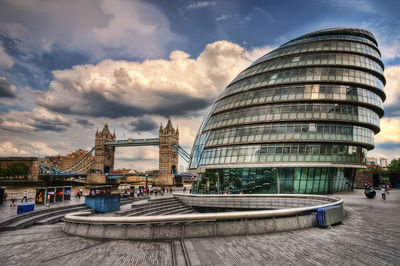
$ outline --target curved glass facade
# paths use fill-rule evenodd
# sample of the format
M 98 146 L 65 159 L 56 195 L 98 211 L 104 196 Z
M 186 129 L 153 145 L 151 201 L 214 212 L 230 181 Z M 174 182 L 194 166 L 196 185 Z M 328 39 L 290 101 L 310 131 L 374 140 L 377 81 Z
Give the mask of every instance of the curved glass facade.
M 197 172 L 200 180 L 194 184 L 194 193 L 331 193 L 344 190 L 352 184 L 356 168 L 363 168 L 365 160 L 366 151 L 374 148 L 374 135 L 380 131 L 379 120 L 384 114 L 383 105 L 386 96 L 383 90 L 386 82 L 383 74 L 384 66 L 381 60 L 376 40 L 372 34 L 365 30 L 340 28 L 320 31 L 304 35 L 289 42 L 260 58 L 239 74 L 218 97 L 203 122 L 193 146 L 189 168 Z

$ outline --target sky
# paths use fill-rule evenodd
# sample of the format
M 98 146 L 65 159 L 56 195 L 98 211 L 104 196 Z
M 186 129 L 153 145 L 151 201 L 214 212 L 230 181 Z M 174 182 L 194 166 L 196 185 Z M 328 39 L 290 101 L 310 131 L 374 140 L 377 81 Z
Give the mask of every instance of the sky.
M 71 153 L 78 149 L 89 149 L 94 146 L 94 136 L 97 128 L 101 129 L 106 121 L 116 133 L 117 139 L 158 137 L 160 123 L 166 125 L 169 116 L 180 131 L 180 145 L 189 152 L 204 116 L 215 99 L 235 76 L 258 58 L 288 41 L 301 35 L 318 30 L 337 27 L 356 27 L 371 31 L 378 41 L 385 67 L 386 87 L 385 115 L 381 120 L 381 132 L 375 136 L 375 149 L 367 153 L 371 157 L 387 157 L 389 161 L 400 156 L 400 12 L 400 0 L 375 1 L 361 0 L 300 0 L 296 1 L 226 0 L 202 1 L 164 0 L 66 0 L 62 1 L 34 0 L 0 0 L 0 156 L 48 156 Z M 127 168 L 141 170 L 158 169 L 158 147 L 123 147 L 116 150 L 115 168 Z M 181 159 L 182 167 L 188 166 Z

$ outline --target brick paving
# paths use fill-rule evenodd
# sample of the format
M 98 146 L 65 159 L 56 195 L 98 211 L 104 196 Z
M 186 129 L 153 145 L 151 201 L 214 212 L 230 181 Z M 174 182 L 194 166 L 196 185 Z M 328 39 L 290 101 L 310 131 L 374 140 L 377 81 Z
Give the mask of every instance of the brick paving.
M 391 191 L 386 201 L 381 200 L 379 193 L 375 199 L 367 200 L 360 189 L 352 193 L 345 193 L 338 195 L 345 200 L 345 208 L 347 215 L 343 224 L 327 229 L 313 228 L 296 231 L 273 234 L 230 237 L 188 239 L 183 240 L 185 251 L 191 265 L 372 265 L 400 265 L 400 190 Z M 173 265 L 173 259 L 171 245 L 175 242 L 175 251 L 177 242 L 115 241 L 100 241 L 65 235 L 61 231 L 62 223 L 54 225 L 36 226 L 15 231 L 0 232 L 0 265 L 154 265 Z M 178 265 L 184 265 L 181 254 L 178 260 Z

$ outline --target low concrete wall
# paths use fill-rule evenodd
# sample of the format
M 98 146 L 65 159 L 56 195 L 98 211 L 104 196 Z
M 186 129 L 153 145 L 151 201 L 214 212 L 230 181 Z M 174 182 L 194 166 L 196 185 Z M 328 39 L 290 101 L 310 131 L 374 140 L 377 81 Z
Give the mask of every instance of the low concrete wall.
M 302 229 L 316 226 L 316 222 L 315 215 L 311 214 L 298 216 L 274 218 L 270 219 L 247 219 L 236 221 L 224 221 L 185 223 L 144 224 L 101 224 L 79 223 L 66 221 L 63 230 L 67 234 L 98 239 L 114 239 L 137 240 L 172 239 L 189 238 L 227 236 L 260 234 L 272 233 Z
M 226 236 L 256 234 L 278 232 L 308 228 L 317 225 L 315 214 L 316 209 L 332 206 L 338 206 L 343 210 L 343 200 L 337 197 L 313 195 L 252 195 L 204 196 L 184 194 L 175 194 L 174 196 L 191 206 L 233 207 L 248 209 L 252 207 L 262 208 L 268 206 L 275 208 L 283 207 L 283 202 L 293 207 L 275 210 L 258 210 L 212 213 L 154 216 L 122 217 L 112 217 L 90 216 L 89 212 L 74 213 L 66 215 L 64 219 L 65 223 L 63 231 L 68 234 L 100 239 L 130 239 L 134 240 L 155 239 L 175 239 L 195 237 L 203 237 Z

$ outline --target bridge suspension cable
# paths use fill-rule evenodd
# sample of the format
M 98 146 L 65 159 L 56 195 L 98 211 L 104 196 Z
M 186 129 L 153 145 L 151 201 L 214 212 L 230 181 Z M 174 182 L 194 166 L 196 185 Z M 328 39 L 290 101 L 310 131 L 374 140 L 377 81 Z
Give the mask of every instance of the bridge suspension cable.
M 171 145 L 181 157 L 183 159 L 187 162 L 189 163 L 190 159 L 190 154 L 187 152 L 180 146 L 173 143 L 171 143 Z
M 75 170 L 77 168 L 85 161 L 89 158 L 95 149 L 95 147 L 93 147 L 83 158 L 71 166 L 65 169 L 64 171 L 70 172 Z
M 79 173 L 80 173 L 86 170 L 92 166 L 95 160 L 93 159 L 89 161 L 84 165 L 84 166 L 78 169 L 74 170 L 74 172 Z
M 64 170 L 62 170 L 54 166 L 47 163 L 45 163 L 49 166 L 45 166 L 41 164 L 39 164 L 40 170 L 46 174 L 74 174 L 81 173 L 86 170 L 94 163 L 94 159 L 88 160 L 88 159 L 93 152 L 95 148 L 92 148 L 83 158 L 71 166 Z

